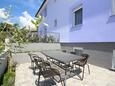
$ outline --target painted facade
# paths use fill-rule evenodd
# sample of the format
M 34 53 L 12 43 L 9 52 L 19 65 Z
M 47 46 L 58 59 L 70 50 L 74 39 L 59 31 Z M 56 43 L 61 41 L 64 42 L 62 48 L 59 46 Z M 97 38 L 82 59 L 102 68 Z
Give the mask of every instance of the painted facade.
M 43 15 L 45 18 L 45 22 L 49 24 L 48 30 L 49 32 L 53 32 L 60 33 L 60 40 L 62 47 L 62 49 L 66 49 L 69 52 L 73 50 L 73 47 L 80 47 L 84 49 L 84 53 L 88 53 L 90 56 L 89 63 L 102 67 L 107 68 L 111 68 L 115 70 L 115 58 L 114 54 L 115 46 L 115 0 L 45 0 L 46 2 L 46 4 L 36 13 Z M 83 9 L 82 14 L 82 24 L 76 25 L 75 27 L 74 22 L 74 12 L 80 8 L 82 8 Z
M 48 31 L 52 32 L 56 32 L 60 33 L 60 42 L 68 43 L 73 42 L 71 43 L 79 42 L 77 43 L 82 42 L 115 42 L 115 17 L 112 13 L 112 1 L 114 0 L 49 0 L 46 7 L 45 8 L 41 14 L 45 17 L 45 22 L 48 23 L 49 27 L 48 26 Z M 82 24 L 74 26 L 73 23 L 74 14 L 74 10 L 80 7 L 81 6 L 83 10 L 82 14 L 83 12 Z M 56 27 L 55 25 L 56 22 Z

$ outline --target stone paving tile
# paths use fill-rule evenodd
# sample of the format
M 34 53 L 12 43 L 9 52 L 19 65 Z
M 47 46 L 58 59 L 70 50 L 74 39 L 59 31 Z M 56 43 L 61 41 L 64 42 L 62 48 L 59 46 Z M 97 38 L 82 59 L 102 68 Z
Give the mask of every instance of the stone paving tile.
M 76 76 L 73 77 L 68 79 L 67 79 L 66 83 L 67 81 L 67 86 L 115 86 L 115 72 L 111 71 L 107 69 L 106 69 L 93 65 L 90 64 L 90 69 L 91 73 L 89 76 L 87 69 L 87 68 L 86 66 L 85 72 L 85 76 L 83 81 L 79 80 L 80 79 Z M 35 75 L 33 75 L 33 73 L 31 69 L 29 68 L 30 64 L 31 63 L 26 63 L 18 65 L 16 69 L 16 73 L 15 86 L 37 86 L 35 83 L 36 79 L 37 81 L 37 76 Z M 61 84 L 59 83 L 57 83 L 57 86 L 61 86 Z M 43 77 L 40 78 L 43 80 Z

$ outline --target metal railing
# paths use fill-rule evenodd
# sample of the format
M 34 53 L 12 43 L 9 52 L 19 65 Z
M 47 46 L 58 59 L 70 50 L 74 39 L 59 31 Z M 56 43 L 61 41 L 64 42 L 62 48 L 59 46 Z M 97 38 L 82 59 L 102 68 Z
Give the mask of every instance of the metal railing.
M 60 38 L 60 34 L 59 33 L 51 32 L 45 32 L 45 33 L 41 31 L 39 32 L 38 33 L 38 37 L 40 38 L 40 42 L 49 43 L 59 43 Z

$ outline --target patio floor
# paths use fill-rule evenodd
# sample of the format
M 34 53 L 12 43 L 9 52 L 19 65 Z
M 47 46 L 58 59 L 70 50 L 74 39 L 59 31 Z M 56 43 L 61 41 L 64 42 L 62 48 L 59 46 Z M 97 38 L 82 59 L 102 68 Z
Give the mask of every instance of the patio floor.
M 86 67 L 84 80 L 83 81 L 79 80 L 80 79 L 76 76 L 73 77 L 68 79 L 67 79 L 66 83 L 67 81 L 67 86 L 115 86 L 115 72 L 111 71 L 107 69 L 106 69 L 93 65 L 90 64 L 90 69 L 91 73 L 89 76 L 87 69 L 87 67 Z M 28 68 L 30 67 L 30 63 L 23 63 L 19 65 L 17 65 L 16 71 L 15 86 L 37 86 L 35 83 L 37 79 L 37 75 L 33 75 L 32 69 Z M 61 86 L 60 82 L 59 84 L 58 82 L 56 86 Z M 42 76 L 41 79 L 43 79 Z

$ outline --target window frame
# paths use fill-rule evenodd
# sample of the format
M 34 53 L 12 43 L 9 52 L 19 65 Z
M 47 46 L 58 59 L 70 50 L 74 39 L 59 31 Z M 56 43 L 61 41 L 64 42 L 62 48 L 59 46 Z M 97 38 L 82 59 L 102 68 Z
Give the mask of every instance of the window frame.
M 72 24 L 73 27 L 78 26 L 83 24 L 83 6 L 82 5 L 78 7 L 77 7 L 72 11 L 73 17 L 72 21 L 73 19 L 73 26 Z M 82 22 L 79 24 L 75 25 L 75 12 L 81 9 L 82 9 Z

